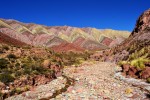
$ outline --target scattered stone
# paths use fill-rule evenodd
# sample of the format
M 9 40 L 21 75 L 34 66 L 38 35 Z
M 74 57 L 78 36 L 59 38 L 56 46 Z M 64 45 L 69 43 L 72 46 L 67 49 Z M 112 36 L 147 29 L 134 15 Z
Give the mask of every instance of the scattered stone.
M 89 82 L 90 84 L 94 84 L 96 83 L 92 80 L 90 80 Z
M 84 91 L 82 90 L 84 89 L 80 88 L 76 90 L 78 93 L 82 93 Z
M 54 93 L 46 93 L 44 97 L 45 98 L 51 97 L 53 94 Z
M 105 94 L 109 94 L 110 93 L 109 90 L 103 90 Z
M 79 81 L 79 78 L 76 78 L 76 81 Z
M 144 71 L 142 71 L 142 74 L 141 76 L 144 80 L 145 79 L 150 77 L 150 67 L 146 67 Z
M 66 78 L 64 77 L 58 77 L 57 79 L 53 80 L 49 83 L 45 85 L 43 85 L 36 87 L 35 91 L 30 92 L 26 92 L 21 95 L 11 97 L 6 99 L 7 100 L 17 100 L 15 99 L 24 100 L 29 100 L 27 99 L 33 100 L 37 100 L 43 98 L 48 98 L 55 94 L 57 90 L 61 94 L 56 94 L 56 97 L 55 97 L 50 100 L 104 100 L 102 99 L 109 100 L 127 100 L 131 98 L 135 98 L 135 95 L 133 94 L 137 94 L 138 95 L 138 99 L 142 100 L 147 97 L 143 94 L 147 92 L 142 91 L 138 88 L 131 86 L 125 82 L 122 82 L 122 79 L 124 79 L 124 77 L 118 78 L 120 80 L 115 79 L 118 76 L 122 74 L 120 74 L 116 75 L 115 78 L 113 76 L 114 72 L 114 68 L 111 66 L 115 66 L 115 65 L 111 63 L 99 62 L 92 65 L 82 66 L 82 70 L 83 68 L 84 72 L 72 73 L 71 74 L 71 70 L 76 69 L 73 67 L 68 67 L 64 69 L 65 76 L 71 77 L 71 78 L 75 79 L 75 83 L 64 89 L 64 87 L 67 85 L 66 82 Z M 60 90 L 62 90 L 63 88 L 65 91 L 61 93 Z M 75 68 L 78 69 L 76 70 L 81 69 L 80 67 Z M 134 88 L 134 92 L 133 90 Z
M 122 66 L 123 72 L 125 72 L 129 71 L 130 65 L 129 64 L 125 64 Z
M 68 87 L 67 91 L 70 92 L 73 90 L 73 86 L 69 86 L 71 87 Z
M 51 62 L 48 58 L 47 60 L 44 60 L 43 65 L 44 68 L 50 68 Z
M 129 98 L 133 97 L 133 94 L 129 93 L 131 94 L 125 94 L 125 96 Z
M 75 94 L 77 92 L 74 90 L 72 90 L 72 93 Z
M 9 90 L 1 90 L 1 93 L 5 94 L 6 92 L 6 94 L 9 93 Z

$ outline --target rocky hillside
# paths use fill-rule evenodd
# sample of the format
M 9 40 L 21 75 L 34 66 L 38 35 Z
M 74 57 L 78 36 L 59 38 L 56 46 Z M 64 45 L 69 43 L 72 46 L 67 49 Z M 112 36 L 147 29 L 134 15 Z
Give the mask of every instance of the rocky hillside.
M 126 51 L 128 52 L 127 55 L 125 55 L 122 62 L 120 62 L 121 66 L 123 67 L 123 71 L 125 75 L 129 75 L 133 77 L 138 78 L 147 79 L 148 82 L 150 82 L 150 9 L 149 9 L 142 14 L 137 21 L 136 25 L 132 33 L 128 39 L 122 44 L 126 46 L 127 46 Z
M 88 59 L 91 53 L 86 51 L 87 52 L 81 53 L 68 52 L 64 53 L 57 53 L 53 51 L 55 50 L 50 50 L 50 49 L 45 47 L 45 48 L 29 46 L 22 46 L 24 47 L 16 46 L 12 46 L 5 44 L 0 44 L 0 100 L 4 100 L 3 99 L 16 94 L 19 94 L 26 91 L 30 90 L 34 87 L 43 84 L 45 84 L 62 75 L 62 73 L 63 67 L 68 66 L 73 66 L 75 67 L 82 63 L 84 61 Z
M 134 77 L 134 78 L 138 78 L 147 79 L 150 83 L 150 9 L 146 11 L 137 19 L 136 25 L 133 31 L 129 37 L 124 42 L 117 46 L 111 49 L 103 51 L 103 52 L 96 53 L 96 54 L 91 57 L 95 58 L 97 60 L 107 61 L 111 61 L 118 62 L 123 69 L 123 71 L 124 75 L 128 75 Z
M 53 49 L 59 51 L 59 50 L 64 51 L 69 50 L 74 50 L 81 51 L 86 49 L 89 50 L 96 50 L 105 49 L 111 47 L 113 47 L 119 44 L 130 35 L 130 32 L 124 31 L 118 31 L 109 29 L 103 30 L 101 30 L 93 28 L 80 28 L 65 26 L 57 26 L 51 27 L 35 24 L 31 24 L 33 23 L 28 24 L 22 23 L 14 20 L 10 20 L 0 19 L 0 30 L 1 36 L 0 41 L 5 42 L 3 43 L 11 41 L 10 42 L 10 43 L 15 40 L 18 43 L 22 43 L 34 46 L 40 46 L 53 47 Z

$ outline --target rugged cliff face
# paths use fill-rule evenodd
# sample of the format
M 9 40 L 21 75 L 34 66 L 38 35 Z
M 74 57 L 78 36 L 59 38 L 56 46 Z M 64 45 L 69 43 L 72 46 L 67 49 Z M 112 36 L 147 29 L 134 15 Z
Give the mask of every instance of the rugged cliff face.
M 119 64 L 123 69 L 123 74 L 126 75 L 133 76 L 131 77 L 138 78 L 147 79 L 150 83 L 150 9 L 146 11 L 138 18 L 138 19 L 135 27 L 131 35 L 122 43 L 116 47 L 113 48 L 108 50 L 105 50 L 96 54 L 90 57 L 97 59 L 95 60 L 110 61 L 115 62 Z
M 128 38 L 122 43 L 118 46 L 112 49 L 111 48 L 112 54 L 110 55 L 114 54 L 116 55 L 115 57 L 116 59 L 114 60 L 118 62 L 120 60 L 128 60 L 126 59 L 130 56 L 129 55 L 137 51 L 141 51 L 140 50 L 150 46 L 150 9 L 146 11 L 138 18 L 138 19 L 136 23 L 136 25 L 133 31 L 129 37 L 130 38 Z M 119 57 L 120 55 L 120 59 Z
M 139 18 L 136 23 L 136 25 L 131 35 L 133 36 L 139 33 L 140 32 L 141 32 L 148 29 L 149 27 L 150 29 L 150 9 L 146 11 L 145 11 Z
M 150 45 L 150 9 L 144 12 L 144 13 L 140 15 L 136 23 L 136 25 L 131 34 L 126 40 L 119 45 L 113 48 L 108 50 L 103 50 L 105 51 L 95 54 L 95 57 L 96 55 L 99 59 L 102 58 L 103 58 L 103 60 L 113 61 L 118 62 L 122 60 L 127 60 L 131 54 L 139 51 L 145 48 L 145 47 L 149 49 L 147 50 L 150 51 L 149 47 Z M 100 57 L 97 56 L 102 56 Z M 148 51 L 147 53 L 149 53 Z M 148 56 L 149 58 L 149 55 Z
M 63 51 L 70 50 L 75 50 L 79 51 L 88 50 L 96 50 L 105 49 L 111 47 L 113 47 L 119 44 L 130 35 L 130 32 L 124 31 L 118 31 L 109 29 L 103 30 L 101 30 L 93 28 L 80 28 L 65 26 L 59 26 L 49 27 L 41 25 L 33 24 L 27 24 L 19 22 L 14 20 L 10 20 L 0 19 L 0 30 L 1 34 L 3 34 L 2 38 L 3 38 L 3 35 L 5 39 L 5 36 L 10 37 L 9 42 L 14 41 L 15 38 L 19 44 L 19 41 L 26 44 L 36 46 L 40 46 L 53 47 L 53 49 L 59 51 L 59 50 Z M 5 42 L 4 40 L 2 41 Z

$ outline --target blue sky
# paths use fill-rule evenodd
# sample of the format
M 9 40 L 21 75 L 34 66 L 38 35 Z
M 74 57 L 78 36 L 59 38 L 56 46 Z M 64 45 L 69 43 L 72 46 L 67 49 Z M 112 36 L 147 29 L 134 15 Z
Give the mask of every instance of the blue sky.
M 135 23 L 137 19 L 141 13 L 149 8 L 150 8 L 150 0 L 0 0 L 0 6 L 1 4 L 0 13 L 0 18 L 11 19 L 19 20 L 19 21 L 27 23 L 32 23 L 30 22 L 51 26 L 61 26 L 65 25 L 79 27 L 93 27 L 101 29 L 107 29 L 105 28 L 120 30 L 125 30 L 132 31 L 135 25 Z

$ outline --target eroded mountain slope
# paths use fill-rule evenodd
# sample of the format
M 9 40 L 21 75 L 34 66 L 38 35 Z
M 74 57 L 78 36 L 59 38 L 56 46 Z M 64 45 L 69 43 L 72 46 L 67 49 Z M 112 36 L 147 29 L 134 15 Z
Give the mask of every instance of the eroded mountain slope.
M 130 35 L 130 32 L 124 31 L 118 31 L 109 29 L 103 30 L 101 30 L 93 28 L 81 28 L 65 26 L 56 26 L 50 27 L 42 25 L 34 24 L 27 24 L 19 22 L 14 20 L 10 20 L 0 19 L 0 32 L 8 36 L 21 42 L 23 42 L 29 45 L 38 46 L 43 46 L 56 48 L 57 47 L 62 47 L 62 44 L 68 44 L 70 45 L 65 45 L 66 47 L 63 46 L 63 48 L 67 48 L 70 50 L 76 48 L 80 48 L 74 50 L 86 50 L 84 49 L 91 50 L 104 49 L 115 46 L 119 44 Z

